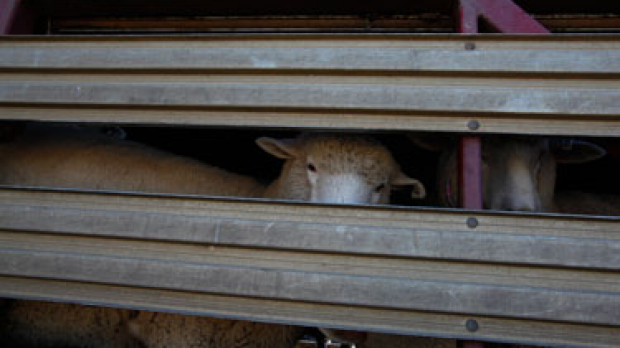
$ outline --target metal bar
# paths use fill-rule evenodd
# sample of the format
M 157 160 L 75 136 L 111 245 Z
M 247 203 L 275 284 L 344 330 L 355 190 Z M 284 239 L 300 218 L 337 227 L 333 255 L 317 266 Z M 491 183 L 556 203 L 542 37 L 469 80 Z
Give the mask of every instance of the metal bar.
M 9 33 L 14 22 L 15 15 L 16 15 L 19 8 L 22 0 L 2 0 L 0 3 L 0 35 L 5 35 Z
M 528 33 L 547 34 L 550 32 L 536 20 L 524 11 L 511 0 L 464 0 L 475 3 L 476 8 L 480 11 L 480 15 L 499 31 L 503 33 Z
M 462 207 L 468 209 L 483 209 L 482 184 L 482 163 L 481 156 L 482 146 L 480 136 L 462 136 L 460 140 L 459 165 L 460 163 L 459 173 L 460 187 L 462 188 L 460 198 Z
M 478 31 L 478 17 L 481 16 L 500 32 L 535 33 L 549 33 L 546 29 L 510 0 L 460 0 L 460 7 L 459 28 L 462 33 L 474 33 Z M 461 191 L 461 199 L 462 207 L 472 209 L 483 209 L 482 166 L 482 143 L 480 137 L 468 136 L 463 136 L 460 141 L 459 164 L 459 175 Z M 484 344 L 480 342 L 467 341 L 460 344 L 464 348 L 483 348 Z M 472 130 L 477 130 L 476 121 L 472 121 Z
M 478 22 L 479 12 L 474 3 L 469 1 L 460 0 L 458 4 L 457 10 L 458 26 L 458 32 L 465 34 L 471 34 L 478 33 Z
M 0 292 L 7 297 L 41 300 L 46 299 L 63 302 L 139 309 L 227 318 L 233 318 L 317 327 L 333 327 L 348 328 L 353 330 L 363 328 L 373 331 L 395 333 L 406 335 L 422 335 L 434 337 L 470 337 L 473 333 L 467 329 L 464 323 L 478 323 L 477 337 L 525 344 L 536 342 L 540 345 L 568 347 L 617 348 L 617 338 L 620 334 L 618 327 L 605 327 L 570 324 L 558 322 L 541 322 L 526 320 L 515 320 L 493 317 L 458 315 L 439 313 L 376 309 L 357 306 L 336 306 L 323 303 L 309 303 L 251 298 L 244 298 L 203 293 L 175 291 L 100 284 L 56 281 L 48 279 L 32 279 L 0 276 Z
M 229 126 L 245 126 L 438 131 L 472 133 L 501 133 L 602 136 L 620 137 L 620 44 L 617 36 L 535 36 L 410 36 L 293 36 L 261 35 L 238 37 L 223 36 L 193 37 L 0 37 L 0 119 L 81 122 L 103 122 Z M 470 121 L 475 119 L 480 125 L 472 132 Z
M 459 149 L 459 173 L 460 201 L 462 207 L 472 209 L 483 209 L 482 192 L 482 165 L 481 152 L 482 143 L 480 137 L 472 136 L 464 136 L 460 138 Z M 459 10 L 459 32 L 464 33 L 478 33 L 478 10 L 472 2 L 460 0 L 458 8 Z M 484 344 L 480 342 L 470 341 L 458 341 L 457 344 L 463 348 L 484 348 Z
M 345 72 L 369 75 L 391 72 L 401 77 L 455 74 L 459 77 L 481 74 L 516 75 L 530 74 L 527 79 L 535 82 L 554 73 L 563 73 L 573 77 L 601 78 L 620 73 L 620 35 L 564 35 L 560 36 L 480 35 L 445 36 L 441 35 L 399 35 L 392 37 L 385 35 L 310 35 L 254 35 L 236 36 L 232 35 L 188 36 L 107 36 L 73 37 L 69 36 L 31 37 L 8 36 L 0 37 L 0 69 L 5 70 L 61 70 L 67 72 L 93 70 L 98 72 L 116 70 L 130 72 L 163 70 L 167 72 L 208 73 L 271 72 L 282 74 L 312 71 L 323 74 L 331 73 L 341 75 Z M 567 59 L 574 55 L 579 59 Z
M 134 226 L 154 225 L 149 230 L 149 238 L 165 241 L 220 243 L 239 246 L 259 246 L 278 249 L 326 251 L 400 257 L 434 258 L 478 262 L 513 263 L 535 266 L 576 267 L 610 270 L 620 269 L 620 254 L 614 254 L 620 246 L 617 232 L 619 217 L 604 219 L 564 218 L 545 216 L 535 220 L 531 214 L 501 215 L 488 213 L 483 211 L 477 212 L 477 225 L 467 224 L 472 212 L 457 211 L 441 212 L 380 207 L 340 206 L 328 207 L 277 203 L 269 204 L 261 201 L 209 200 L 139 195 L 135 196 L 85 193 L 69 193 L 49 191 L 26 191 L 7 188 L 0 190 L 1 228 L 17 230 L 38 230 L 50 233 L 68 233 L 88 236 L 138 238 L 145 233 Z M 80 218 L 80 209 L 67 209 L 74 205 L 93 208 L 93 213 Z M 190 227 L 201 231 L 200 237 L 180 232 L 169 235 L 170 230 L 184 231 Z M 122 209 L 108 211 L 97 209 L 105 204 L 122 205 Z M 186 210 L 178 211 L 188 215 L 174 215 L 178 204 L 190 205 Z M 589 253 L 579 253 L 581 246 L 588 246 Z M 269 231 L 261 230 L 271 222 L 273 228 Z M 336 208 L 337 216 L 330 217 L 329 211 Z M 294 238 L 294 234 L 305 234 L 303 239 Z M 339 224 L 350 226 L 334 231 Z M 359 239 L 353 244 L 348 237 Z M 62 223 L 72 221 L 65 228 Z M 492 250 L 482 253 L 490 245 Z M 97 229 L 91 224 L 98 221 Z M 360 220 L 359 213 L 366 217 Z
M 590 341 L 591 346 L 613 346 L 619 328 L 620 236 L 617 232 L 620 218 L 610 219 L 522 214 L 476 213 L 478 225 L 468 224 L 471 212 L 457 211 L 413 210 L 387 206 L 329 206 L 262 201 L 173 196 L 2 189 L 0 195 L 0 273 L 7 283 L 0 288 L 1 296 L 54 299 L 68 298 L 67 289 L 77 296 L 71 302 L 95 300 L 98 289 L 120 286 L 133 293 L 134 307 L 200 314 L 218 313 L 211 305 L 219 297 L 234 303 L 227 316 L 278 322 L 300 313 L 294 323 L 309 325 L 325 319 L 328 327 L 383 331 L 438 336 L 443 333 L 463 338 L 505 339 L 518 342 L 553 342 L 564 347 Z M 185 297 L 212 299 L 195 309 L 188 309 Z M 521 338 L 512 325 L 519 320 L 531 330 Z M 62 293 L 52 292 L 46 284 L 71 283 Z M 103 304 L 126 306 L 124 298 L 107 298 Z M 23 282 L 39 283 L 37 289 L 8 287 Z M 567 325 L 573 328 L 564 334 L 550 333 Z M 308 306 L 316 310 L 302 313 L 295 309 Z M 442 313 L 428 326 L 432 313 Z M 451 328 L 454 318 L 460 318 L 458 328 Z M 263 310 L 249 310 L 245 302 Z M 479 325 L 467 324 L 468 319 L 476 320 Z

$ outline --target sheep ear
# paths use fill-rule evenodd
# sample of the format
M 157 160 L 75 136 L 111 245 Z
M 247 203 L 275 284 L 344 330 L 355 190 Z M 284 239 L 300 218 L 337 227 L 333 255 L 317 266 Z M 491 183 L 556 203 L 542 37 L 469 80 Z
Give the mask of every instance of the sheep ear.
M 570 139 L 565 140 L 560 140 L 552 141 L 550 145 L 553 155 L 558 163 L 571 163 L 576 164 L 588 162 L 596 160 L 606 155 L 607 153 L 605 149 L 593 143 L 585 141 Z
M 277 139 L 266 137 L 261 137 L 256 140 L 257 145 L 261 147 L 265 151 L 271 154 L 276 157 L 283 159 L 288 159 L 296 157 L 298 153 L 297 145 L 298 143 L 296 139 Z
M 395 178 L 391 180 L 390 184 L 396 189 L 403 188 L 407 186 L 412 186 L 412 198 L 417 199 L 423 199 L 426 195 L 426 191 L 424 186 L 419 180 L 411 178 L 400 171 Z

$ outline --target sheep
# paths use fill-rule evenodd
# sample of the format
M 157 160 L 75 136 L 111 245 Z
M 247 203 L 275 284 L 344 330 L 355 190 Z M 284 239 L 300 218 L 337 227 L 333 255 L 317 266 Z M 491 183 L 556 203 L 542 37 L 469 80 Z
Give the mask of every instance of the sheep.
M 164 347 L 219 347 L 238 348 L 253 347 L 260 348 L 283 347 L 291 348 L 303 333 L 303 328 L 286 325 L 277 325 L 254 322 L 151 312 L 78 305 L 63 303 L 52 303 L 32 301 L 11 301 L 3 313 L 0 336 L 5 347 L 44 347 L 121 348 Z
M 259 138 L 257 142 L 259 146 L 269 153 L 286 161 L 279 178 L 269 185 L 264 194 L 265 198 L 280 198 L 325 203 L 388 203 L 391 189 L 412 186 L 412 198 L 423 199 L 426 193 L 422 183 L 405 175 L 387 149 L 379 143 L 369 138 L 347 135 L 304 134 L 295 139 L 278 140 L 271 138 Z
M 97 130 L 88 130 L 59 127 L 34 127 L 13 142 L 0 145 L 0 184 L 9 185 L 48 186 L 67 188 L 189 194 L 203 195 L 257 197 L 262 196 L 266 186 L 249 177 L 235 174 L 200 162 L 190 158 L 178 156 L 137 143 L 103 135 Z
M 73 132 L 49 135 L 34 131 L 35 136 L 29 135 L 8 144 L 0 145 L 0 184 L 59 187 L 104 190 L 141 191 L 164 193 L 182 193 L 210 195 L 275 198 L 327 203 L 388 203 L 391 188 L 411 186 L 413 198 L 423 198 L 426 192 L 422 183 L 405 175 L 386 148 L 370 138 L 350 135 L 305 134 L 293 139 L 258 138 L 257 144 L 268 153 L 285 160 L 280 176 L 269 185 L 264 185 L 252 178 L 235 174 L 183 157 L 174 155 L 139 144 L 84 132 L 77 134 Z M 299 336 L 299 328 L 272 325 L 270 329 L 251 322 L 240 324 L 235 330 L 251 341 L 239 343 L 233 335 L 215 333 L 217 319 L 194 317 L 181 318 L 172 314 L 151 315 L 146 312 L 141 312 L 126 323 L 131 336 L 150 347 L 173 345 L 191 346 L 207 342 L 210 347 L 237 347 L 245 346 L 260 347 L 289 347 L 292 339 Z M 89 309 L 105 318 L 112 310 Z M 178 330 L 191 328 L 191 334 Z M 167 332 L 165 338 L 160 332 Z M 58 318 L 57 324 L 64 320 Z
M 483 141 L 483 204 L 486 209 L 513 211 L 530 211 L 619 215 L 620 198 L 616 196 L 605 196 L 573 192 L 556 192 L 555 187 L 557 163 L 583 163 L 595 160 L 605 155 L 606 151 L 597 145 L 584 141 L 559 141 L 541 137 L 519 136 L 484 136 Z M 418 135 L 410 137 L 417 145 L 428 150 L 440 151 L 437 179 L 439 203 L 443 206 L 454 207 L 458 206 L 457 151 L 457 144 L 454 139 L 442 137 L 428 138 Z
M 316 202 L 343 203 L 389 203 L 390 188 L 412 186 L 414 198 L 423 198 L 425 194 L 424 186 L 417 180 L 407 177 L 400 169 L 388 150 L 381 144 L 368 138 L 346 135 L 304 134 L 294 139 L 259 138 L 256 143 L 267 152 L 275 156 L 286 160 L 279 178 L 267 186 L 250 177 L 236 174 L 187 158 L 151 148 L 141 144 L 101 135 L 97 133 L 62 129 L 51 134 L 36 129 L 17 140 L 8 144 L 0 145 L 0 184 L 11 185 L 48 186 L 71 188 L 226 196 L 278 198 Z
M 33 347 L 50 348 L 54 347 L 113 348 L 117 347 L 132 348 L 141 348 L 141 343 L 133 337 L 126 327 L 132 316 L 132 311 L 127 310 L 59 303 L 52 303 L 33 301 L 12 300 L 7 302 L 0 314 L 0 335 L 4 347 Z

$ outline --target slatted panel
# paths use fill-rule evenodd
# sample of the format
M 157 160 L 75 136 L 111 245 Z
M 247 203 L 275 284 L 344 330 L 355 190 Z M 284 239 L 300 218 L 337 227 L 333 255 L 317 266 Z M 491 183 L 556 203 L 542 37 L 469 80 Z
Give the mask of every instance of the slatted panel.
M 476 212 L 477 228 L 466 227 L 470 212 L 412 210 L 392 207 L 346 207 L 179 197 L 28 191 L 0 189 L 0 254 L 1 296 L 54 299 L 247 318 L 256 320 L 285 321 L 308 325 L 325 320 L 329 325 L 415 334 L 494 338 L 517 321 L 515 334 L 525 327 L 533 328 L 521 337 L 504 333 L 501 339 L 613 347 L 620 332 L 620 248 L 619 219 L 567 218 L 552 215 L 534 218 L 526 214 L 507 215 Z M 467 333 L 463 324 L 471 316 L 485 323 L 479 332 Z M 127 298 L 113 297 L 110 290 L 122 285 L 131 296 Z M 206 302 L 193 309 L 185 300 Z M 211 306 L 219 298 L 231 307 Z M 347 316 L 335 313 L 346 309 Z M 25 284 L 38 284 L 33 290 Z
M 22 119 L 135 123 L 268 126 L 282 127 L 472 131 L 466 126 L 471 119 L 479 120 L 479 132 L 598 135 L 616 137 L 620 132 L 620 44 L 616 36 L 567 36 L 546 38 L 535 36 L 401 36 L 238 36 L 83 38 L 0 38 L 0 118 L 5 119 Z
M 620 333 L 620 219 L 418 210 L 389 207 L 344 207 L 179 197 L 50 192 L 0 189 L 0 296 L 56 300 L 280 322 L 439 336 L 572 346 L 615 347 Z M 271 36 L 0 38 L 0 119 L 202 125 L 370 129 L 595 135 L 617 137 L 620 133 L 620 41 L 617 36 L 507 36 L 401 36 Z M 468 319 L 476 319 L 481 327 L 472 333 L 464 326 Z M 473 118 L 481 125 L 476 131 L 466 127 Z M 478 223 L 473 229 L 465 222 L 474 216 Z

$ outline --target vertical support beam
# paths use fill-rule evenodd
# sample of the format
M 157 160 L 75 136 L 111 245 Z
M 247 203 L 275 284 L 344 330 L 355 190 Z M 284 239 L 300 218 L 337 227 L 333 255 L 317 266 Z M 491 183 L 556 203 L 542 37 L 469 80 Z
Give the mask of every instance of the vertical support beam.
M 482 194 L 482 180 L 481 139 L 477 136 L 463 136 L 460 141 L 459 146 L 459 181 L 460 193 L 459 197 L 461 207 L 469 209 L 483 209 Z M 460 0 L 458 6 L 458 29 L 460 33 L 465 33 L 470 34 L 479 32 L 478 21 L 480 12 L 475 1 L 464 0 Z
M 462 207 L 469 209 L 483 209 L 482 182 L 482 149 L 481 138 L 478 136 L 462 136 L 460 140 L 459 149 L 459 187 L 461 188 L 460 201 Z
M 458 11 L 457 15 L 458 21 L 458 33 L 465 33 L 469 34 L 474 33 L 478 33 L 478 19 L 479 13 L 474 3 L 469 1 L 461 0 L 458 5 Z
M 20 7 L 21 0 L 0 0 L 0 35 L 4 35 L 9 34 L 12 26 L 14 22 L 14 19 Z
M 549 31 L 510 0 L 460 0 L 458 4 L 459 33 L 478 33 L 478 18 L 483 18 L 500 32 L 509 33 L 526 33 L 547 34 Z M 482 209 L 482 184 L 481 138 L 473 136 L 466 136 L 461 139 L 459 157 L 460 182 L 461 194 L 460 198 L 462 207 L 470 209 Z
M 459 32 L 471 34 L 479 32 L 478 20 L 482 18 L 500 32 L 509 33 L 528 33 L 545 34 L 550 32 L 510 0 L 459 0 L 458 7 Z M 483 209 L 482 192 L 482 177 L 481 140 L 479 136 L 463 136 L 460 141 L 459 156 L 459 186 L 461 190 L 461 207 L 469 209 Z M 484 348 L 484 343 L 473 341 L 459 341 L 458 348 Z

